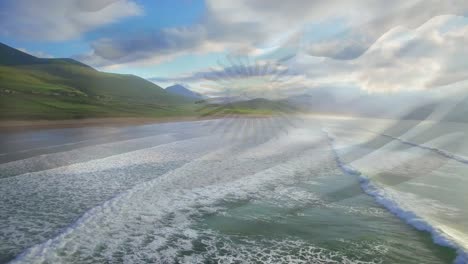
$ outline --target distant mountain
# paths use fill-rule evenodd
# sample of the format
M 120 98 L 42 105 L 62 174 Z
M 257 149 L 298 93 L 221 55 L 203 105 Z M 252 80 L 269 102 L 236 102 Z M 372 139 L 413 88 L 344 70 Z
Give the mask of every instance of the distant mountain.
M 186 109 L 195 107 L 192 101 L 183 96 L 176 95 L 165 90 L 151 82 L 133 75 L 107 73 L 98 71 L 89 66 L 72 59 L 52 59 L 38 58 L 8 46 L 0 43 L 0 118 L 17 119 L 60 119 L 90 117 L 123 116 L 157 116 L 178 115 L 182 113 L 191 113 Z
M 182 96 L 195 100 L 200 100 L 205 99 L 205 96 L 190 90 L 182 85 L 178 84 L 176 84 L 166 88 L 166 92 L 167 91 L 173 94 Z

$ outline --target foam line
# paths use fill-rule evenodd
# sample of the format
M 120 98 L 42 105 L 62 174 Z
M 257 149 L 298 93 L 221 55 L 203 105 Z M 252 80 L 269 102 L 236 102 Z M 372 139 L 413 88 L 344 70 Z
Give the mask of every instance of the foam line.
M 265 163 L 259 163 L 259 159 L 239 158 L 233 153 L 238 153 L 244 150 L 225 142 L 214 142 L 213 150 L 198 158 L 178 168 L 150 181 L 138 185 L 118 195 L 85 213 L 74 223 L 69 226 L 59 235 L 43 243 L 37 244 L 16 257 L 12 263 L 27 262 L 32 259 L 55 257 L 55 250 L 59 249 L 66 243 L 72 240 L 80 242 L 80 239 L 84 238 L 99 242 L 94 236 L 100 236 L 95 233 L 89 238 L 88 230 L 98 228 L 97 222 L 113 230 L 120 230 L 125 225 L 132 225 L 125 220 L 127 215 L 142 216 L 143 211 L 151 214 L 151 219 L 158 220 L 163 220 L 167 214 L 177 213 L 174 221 L 179 226 L 191 223 L 191 214 L 200 213 L 200 208 L 208 207 L 212 210 L 217 210 L 212 205 L 221 199 L 236 200 L 246 199 L 261 189 L 265 193 L 272 194 L 268 182 L 277 181 L 282 182 L 289 178 L 284 175 L 296 175 L 292 172 L 299 170 L 305 170 L 316 158 L 309 154 L 314 152 L 306 149 L 307 155 L 287 155 L 287 153 L 278 154 L 275 158 L 264 158 Z M 243 162 L 239 169 L 226 172 L 226 168 L 232 168 L 232 162 L 237 160 Z M 102 239 L 115 241 L 123 238 L 114 233 L 115 237 L 102 236 Z M 204 148 L 210 138 L 203 142 L 198 142 L 197 146 Z M 218 172 L 224 172 L 224 177 L 220 179 L 218 173 L 206 173 L 211 171 Z M 144 230 L 145 220 L 135 226 Z M 152 228 L 156 228 L 153 222 L 146 223 Z M 165 232 L 169 229 L 160 228 L 161 232 Z M 112 223 L 109 226 L 103 223 Z M 289 180 L 295 180 L 291 176 Z M 252 151 L 253 156 L 256 151 Z M 107 231 L 103 230 L 103 235 Z
M 418 230 L 425 231 L 430 233 L 434 242 L 439 245 L 449 247 L 455 249 L 457 252 L 457 256 L 453 263 L 457 264 L 464 264 L 468 263 L 468 252 L 449 238 L 447 236 L 443 231 L 433 226 L 413 212 L 402 208 L 398 203 L 389 198 L 384 189 L 380 188 L 375 184 L 366 176 L 356 169 L 342 160 L 339 155 L 338 151 L 334 145 L 335 139 L 327 130 L 323 129 L 321 130 L 326 134 L 336 162 L 338 166 L 345 174 L 358 177 L 362 190 L 367 194 L 375 199 L 375 201 L 387 209 L 387 210 Z M 409 142 L 407 143 L 418 147 L 422 146 Z M 430 147 L 424 146 L 425 149 L 434 150 Z
M 13 161 L 0 164 L 0 181 L 6 178 L 18 176 L 29 173 L 35 173 L 83 163 L 86 162 L 96 161 L 121 155 L 133 153 L 137 151 L 145 150 L 178 142 L 198 138 L 194 137 L 179 139 L 173 134 L 161 134 L 161 135 L 145 137 L 140 138 L 88 146 L 67 151 L 40 155 L 21 160 Z
M 112 210 L 117 204 L 122 203 L 127 199 L 131 199 L 136 193 L 140 193 L 166 181 L 176 174 L 178 170 L 180 170 L 186 167 L 190 164 L 200 160 L 216 151 L 212 151 L 201 157 L 190 162 L 175 170 L 169 172 L 159 177 L 149 181 L 141 183 L 131 188 L 116 195 L 83 213 L 82 216 L 62 230 L 57 236 L 46 241 L 35 245 L 25 250 L 14 258 L 10 263 L 15 263 L 22 262 L 27 255 L 32 254 L 38 256 L 44 254 L 45 251 L 59 245 L 65 237 L 73 232 L 77 229 L 84 226 L 89 222 L 98 217 L 102 217 L 108 210 Z

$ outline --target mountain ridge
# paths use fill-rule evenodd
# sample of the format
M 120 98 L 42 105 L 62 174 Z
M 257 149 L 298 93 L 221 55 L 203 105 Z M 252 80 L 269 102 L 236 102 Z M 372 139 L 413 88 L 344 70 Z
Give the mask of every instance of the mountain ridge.
M 77 65 L 93 69 L 96 70 L 90 66 L 73 59 L 69 58 L 39 58 L 20 50 L 16 49 L 5 44 L 0 42 L 0 65 L 7 66 L 12 66 L 27 65 L 38 64 L 57 63 L 61 63 Z

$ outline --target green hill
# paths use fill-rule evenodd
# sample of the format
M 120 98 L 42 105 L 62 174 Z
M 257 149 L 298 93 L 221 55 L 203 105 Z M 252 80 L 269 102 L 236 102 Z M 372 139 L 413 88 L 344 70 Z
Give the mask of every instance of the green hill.
M 153 117 L 191 114 L 196 105 L 183 97 L 172 94 L 151 82 L 133 75 L 126 75 L 101 72 L 72 59 L 47 59 L 35 57 L 0 43 L 0 119 L 60 119 L 94 117 L 139 116 Z
M 240 114 L 255 115 L 263 115 L 288 114 L 295 113 L 299 111 L 299 109 L 284 100 L 270 100 L 262 98 L 250 99 L 252 100 L 237 101 L 225 103 L 209 103 L 199 110 L 201 114 L 206 116 L 211 115 L 215 116 L 218 115 L 236 115 Z

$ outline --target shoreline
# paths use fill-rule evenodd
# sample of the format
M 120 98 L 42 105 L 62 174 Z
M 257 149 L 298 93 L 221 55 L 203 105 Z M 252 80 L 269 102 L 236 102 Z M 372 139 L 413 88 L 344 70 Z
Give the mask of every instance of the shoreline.
M 72 119 L 60 119 L 56 120 L 46 119 L 20 120 L 0 119 L 0 133 L 7 132 L 32 131 L 37 130 L 86 127 L 116 127 L 151 124 L 166 123 L 195 121 L 212 120 L 224 118 L 262 118 L 276 116 L 275 114 L 247 114 L 225 115 L 215 115 L 201 116 L 177 116 L 157 117 L 153 118 L 149 117 L 110 117 L 94 118 Z M 359 116 L 349 116 L 318 113 L 299 114 L 299 116 L 323 118 L 342 119 L 350 119 L 359 118 L 364 119 L 368 118 L 375 119 L 371 117 Z M 390 118 L 378 118 L 382 119 L 395 120 Z M 413 121 L 411 120 L 400 120 L 403 121 Z
M 361 190 L 367 195 L 371 197 L 378 204 L 385 208 L 389 212 L 401 220 L 406 224 L 421 232 L 428 233 L 431 237 L 432 243 L 449 249 L 454 253 L 455 257 L 453 263 L 458 264 L 465 263 L 466 259 L 466 254 L 461 246 L 451 237 L 432 224 L 423 219 L 415 213 L 406 209 L 402 208 L 400 204 L 385 195 L 385 192 L 372 182 L 370 178 L 342 160 L 334 144 L 335 137 L 330 135 L 327 130 L 322 130 L 325 134 L 332 151 L 335 161 L 342 172 L 353 177 L 357 177 Z
M 117 127 L 150 124 L 189 121 L 193 121 L 213 119 L 216 118 L 190 117 L 164 117 L 160 118 L 128 117 L 111 117 L 107 118 L 94 118 L 76 119 L 54 120 L 0 120 L 0 132 L 14 132 L 30 130 L 56 129 L 67 128 L 92 127 Z
M 103 117 L 93 118 L 71 119 L 59 119 L 55 120 L 51 119 L 34 119 L 28 120 L 0 119 L 0 132 L 14 132 L 32 130 L 57 129 L 66 128 L 93 127 L 116 127 L 151 124 L 163 123 L 182 122 L 195 121 L 212 120 L 224 118 L 261 118 L 278 116 L 274 114 L 246 114 L 222 115 L 212 114 L 214 115 L 201 116 L 203 115 L 183 116 L 149 117 Z M 338 115 L 323 113 L 303 113 L 294 115 L 309 117 L 341 119 L 366 118 L 370 118 L 371 117 Z M 383 120 L 388 118 L 379 118 Z
M 72 119 L 50 120 L 43 119 L 41 120 L 0 120 L 0 132 L 14 132 L 53 129 L 71 128 L 90 127 L 122 127 L 126 126 L 165 123 L 182 122 L 212 120 L 224 118 L 228 116 L 212 115 L 209 116 L 183 116 L 177 117 L 177 116 L 153 118 L 143 117 L 119 117 L 97 118 Z M 268 117 L 271 115 L 232 115 L 228 118 L 261 118 Z

